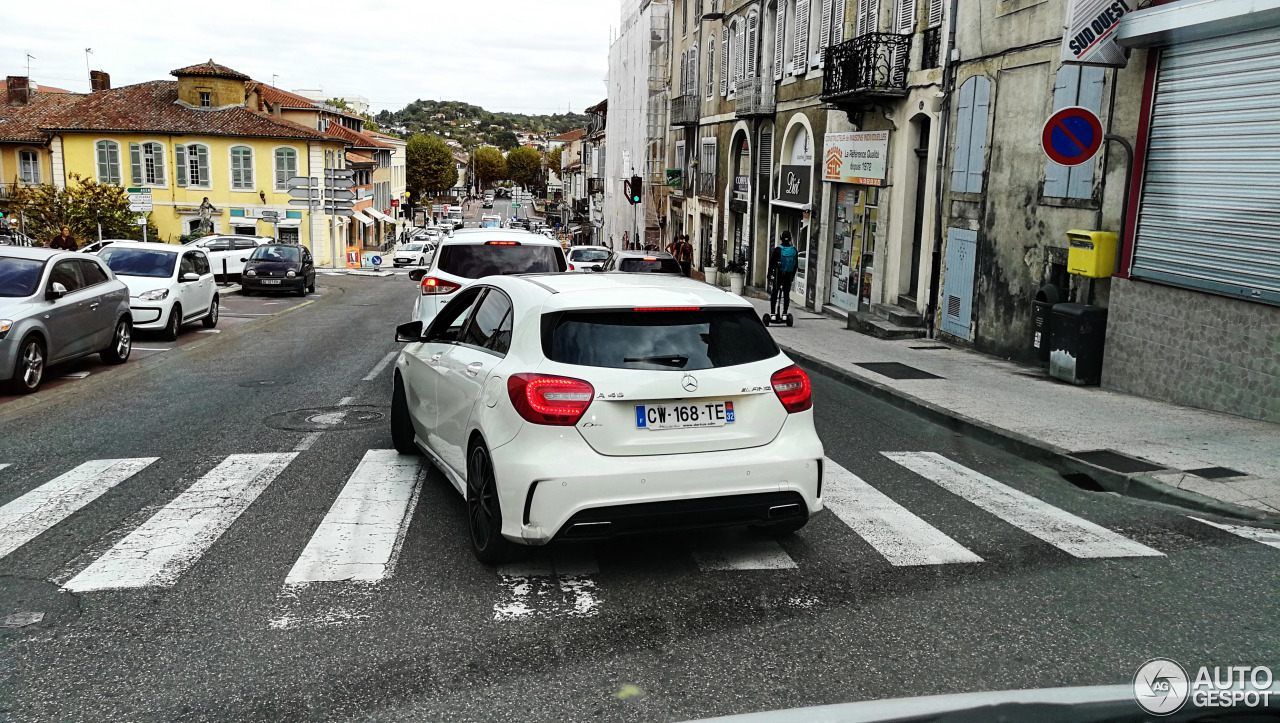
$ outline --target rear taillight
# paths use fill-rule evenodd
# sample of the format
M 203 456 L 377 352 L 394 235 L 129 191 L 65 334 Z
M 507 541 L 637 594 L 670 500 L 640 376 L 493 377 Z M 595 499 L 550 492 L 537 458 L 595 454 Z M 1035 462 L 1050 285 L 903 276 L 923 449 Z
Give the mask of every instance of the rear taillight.
M 576 269 L 575 268 L 574 264 L 570 263 L 569 262 L 568 267 L 569 271 L 573 271 Z
M 459 289 L 461 285 L 447 280 L 430 277 L 424 277 L 421 282 L 421 293 L 424 295 L 445 295 L 450 294 Z
M 806 373 L 796 365 L 791 365 L 774 373 L 771 378 L 771 384 L 775 393 L 788 413 L 796 413 L 810 409 L 812 405 L 810 382 Z
M 574 426 L 590 405 L 594 396 L 594 388 L 588 382 L 570 378 L 529 373 L 513 374 L 508 380 L 507 385 L 510 398 L 517 412 L 526 420 L 537 424 L 563 426 Z

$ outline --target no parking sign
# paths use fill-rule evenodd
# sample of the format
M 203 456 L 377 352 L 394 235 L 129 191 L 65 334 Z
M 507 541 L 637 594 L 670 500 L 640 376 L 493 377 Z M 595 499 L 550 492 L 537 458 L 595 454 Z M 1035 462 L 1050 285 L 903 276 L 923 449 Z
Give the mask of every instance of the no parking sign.
M 1073 166 L 1082 164 L 1094 157 L 1102 145 L 1104 134 L 1100 120 L 1092 111 L 1086 108 L 1076 106 L 1064 108 L 1054 113 L 1047 121 L 1042 131 L 1042 147 L 1050 159 L 1063 166 Z

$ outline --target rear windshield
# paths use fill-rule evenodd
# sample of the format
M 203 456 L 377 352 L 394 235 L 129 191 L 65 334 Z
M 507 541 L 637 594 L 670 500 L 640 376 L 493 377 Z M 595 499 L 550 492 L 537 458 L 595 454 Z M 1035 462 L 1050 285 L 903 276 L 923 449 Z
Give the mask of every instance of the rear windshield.
M 668 273 L 681 274 L 682 270 L 678 263 L 674 259 L 664 258 L 646 258 L 634 257 L 619 259 L 618 270 L 624 272 L 637 272 Z
M 710 309 L 690 312 L 594 311 L 561 312 L 544 316 L 543 351 L 551 360 L 572 365 L 627 369 L 664 370 L 692 370 L 727 367 L 761 361 L 779 355 L 779 349 L 757 316 L 749 309 Z
M 178 255 L 170 252 L 131 248 L 118 245 L 112 245 L 103 249 L 99 254 L 116 275 L 143 277 L 164 278 L 172 276 Z
M 34 294 L 39 283 L 45 261 L 34 259 L 26 259 L 7 257 L 0 257 L 0 297 L 11 297 L 22 298 Z
M 608 258 L 610 252 L 602 249 L 579 249 L 570 251 L 570 260 L 577 262 L 581 262 L 602 261 Z
M 439 262 L 437 268 L 444 272 L 467 279 L 475 279 L 493 275 L 566 271 L 562 255 L 556 247 L 544 245 L 467 245 L 445 246 L 438 251 Z

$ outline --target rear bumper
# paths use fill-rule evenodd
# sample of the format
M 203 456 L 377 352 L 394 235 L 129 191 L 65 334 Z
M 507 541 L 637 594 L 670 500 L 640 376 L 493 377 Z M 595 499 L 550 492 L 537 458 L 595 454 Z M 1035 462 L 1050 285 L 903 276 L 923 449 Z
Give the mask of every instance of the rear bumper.
M 540 546 L 556 538 L 593 538 L 663 530 L 780 522 L 807 517 L 821 510 L 820 475 L 823 448 L 813 428 L 812 411 L 790 415 L 775 440 L 759 447 L 713 452 L 643 456 L 607 456 L 597 453 L 575 432 L 565 428 L 524 424 L 511 442 L 491 450 L 498 482 L 503 518 L 503 535 L 513 541 Z
M 264 284 L 262 279 L 257 277 L 241 277 L 240 283 L 242 288 L 254 291 L 296 291 L 306 286 L 306 281 L 304 277 L 269 279 L 273 281 L 281 282 L 277 284 Z

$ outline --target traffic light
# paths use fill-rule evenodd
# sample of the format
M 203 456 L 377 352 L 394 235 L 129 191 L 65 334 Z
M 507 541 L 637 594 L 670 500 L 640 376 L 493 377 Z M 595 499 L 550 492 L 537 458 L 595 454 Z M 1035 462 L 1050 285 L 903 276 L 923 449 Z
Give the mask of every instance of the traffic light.
M 631 176 L 629 188 L 629 200 L 631 204 L 640 204 L 642 200 L 641 192 L 642 188 L 642 179 L 639 175 Z

